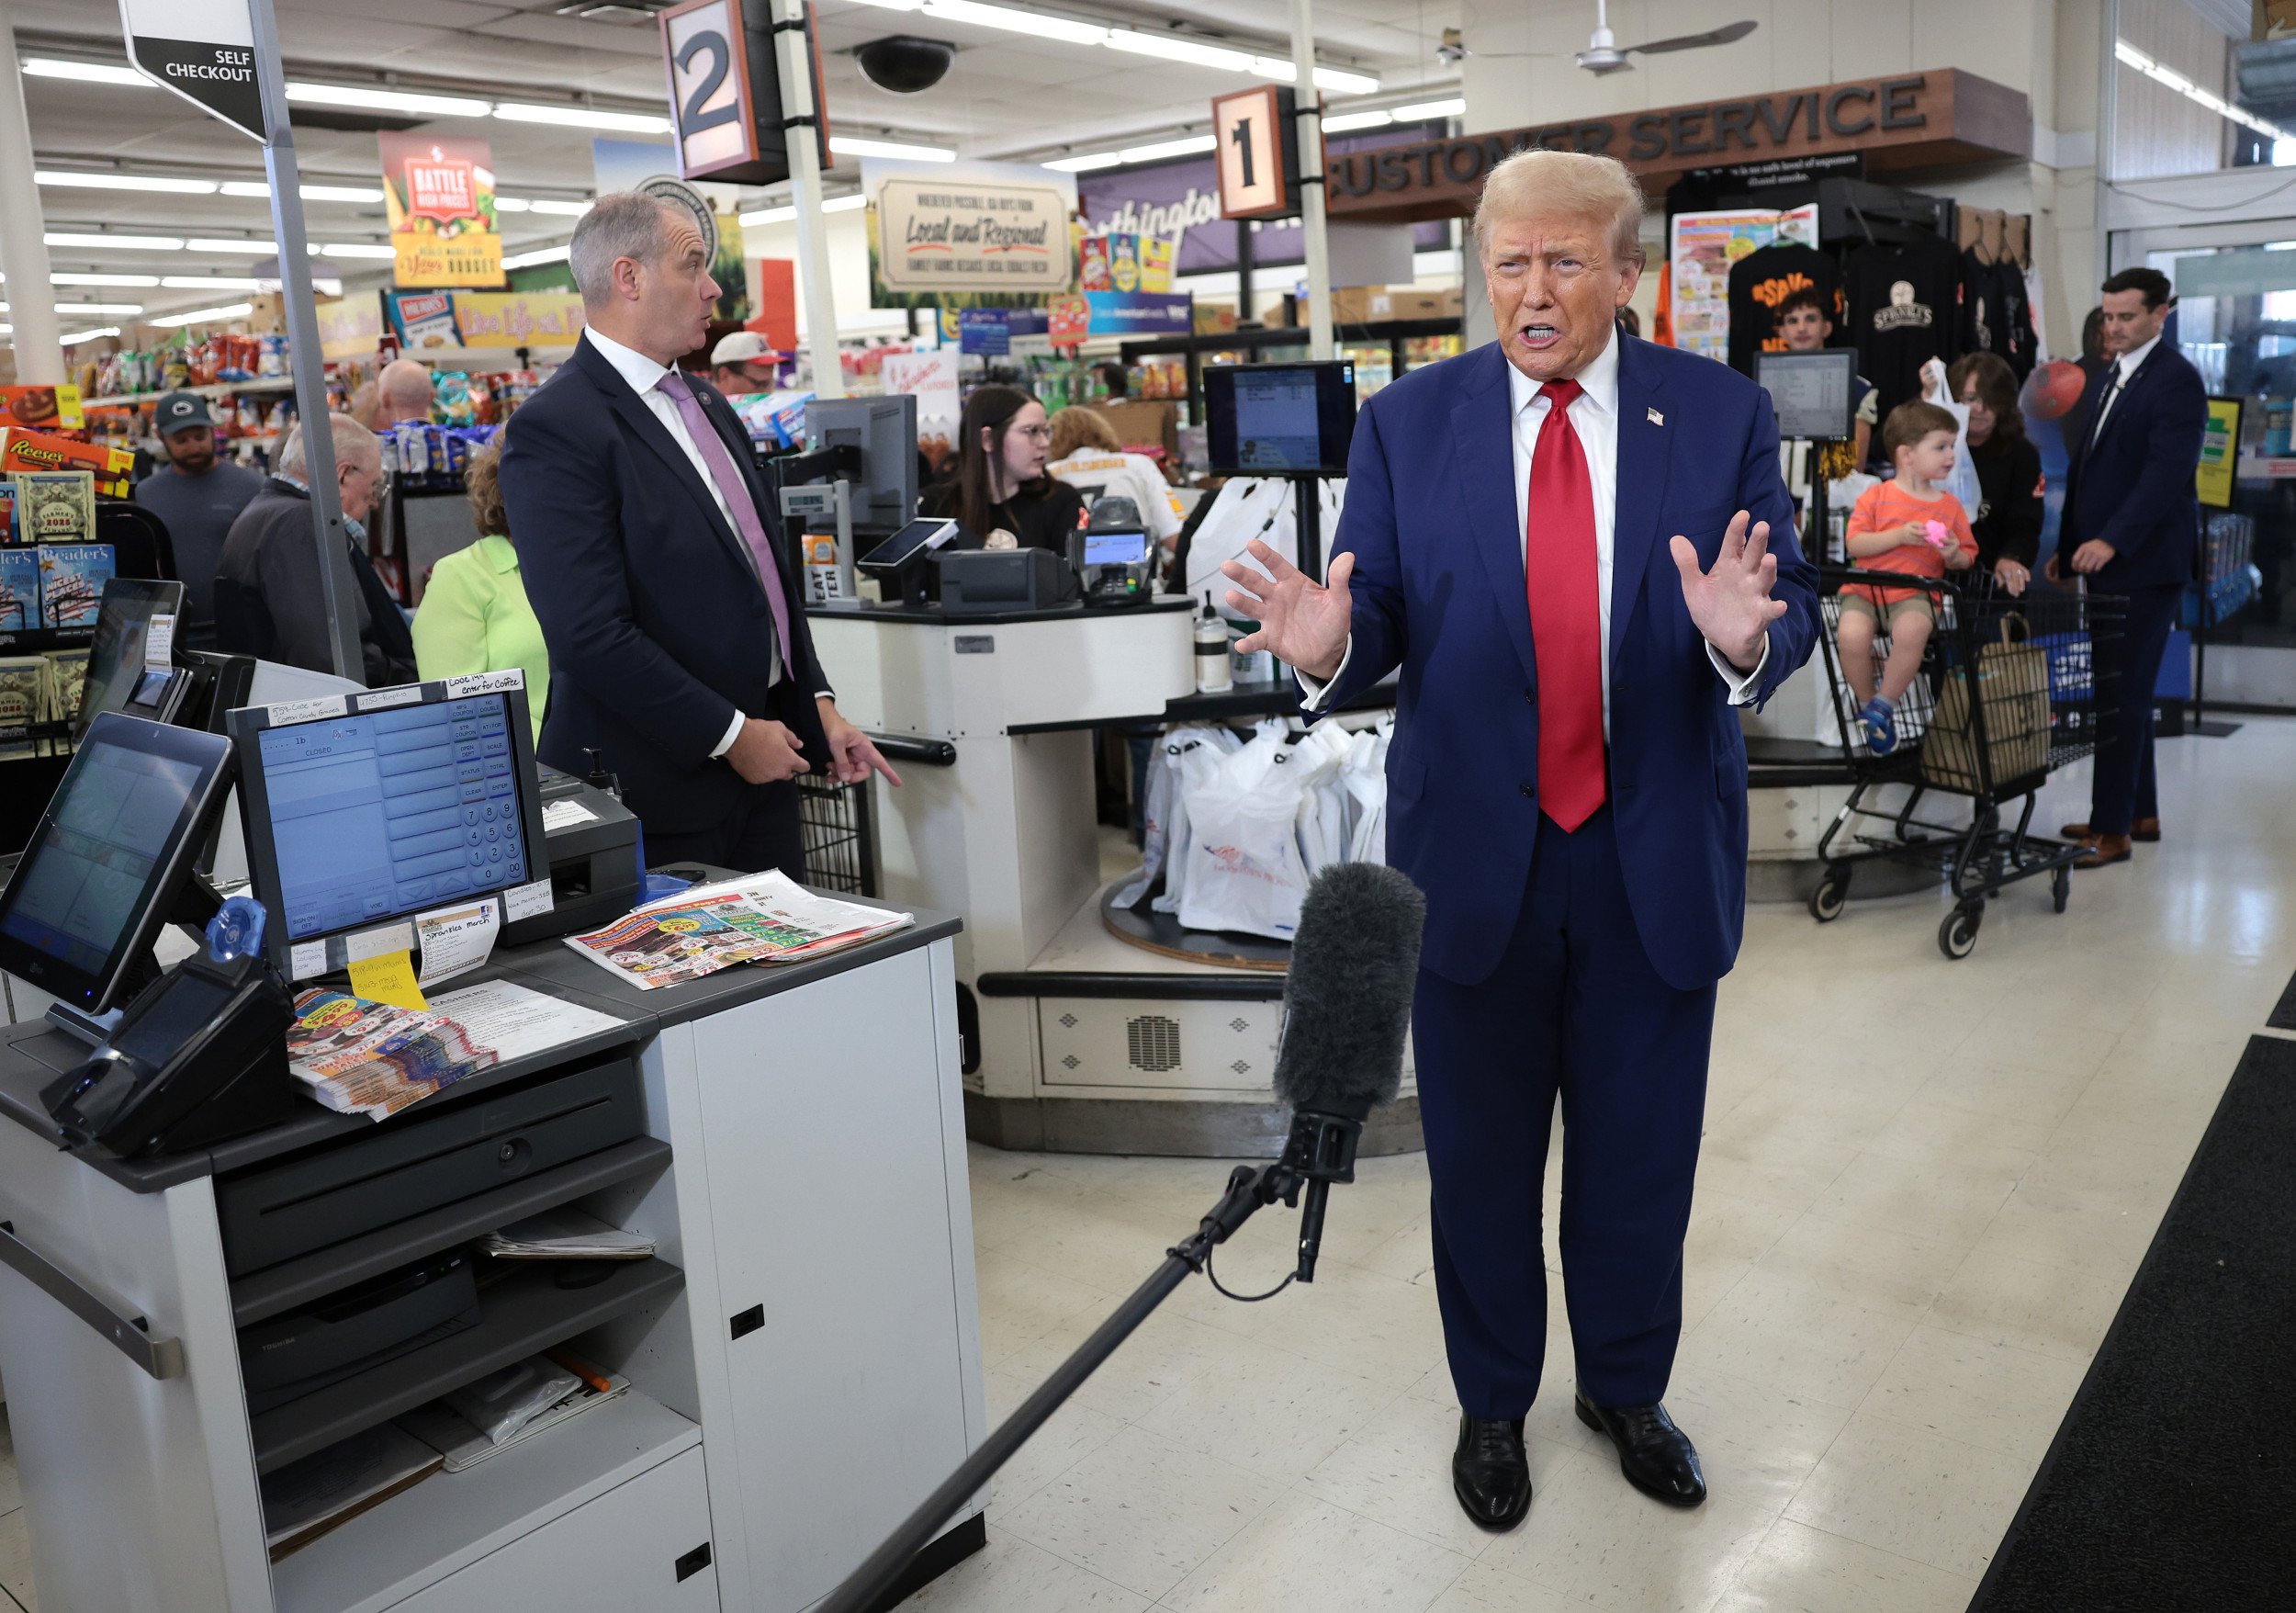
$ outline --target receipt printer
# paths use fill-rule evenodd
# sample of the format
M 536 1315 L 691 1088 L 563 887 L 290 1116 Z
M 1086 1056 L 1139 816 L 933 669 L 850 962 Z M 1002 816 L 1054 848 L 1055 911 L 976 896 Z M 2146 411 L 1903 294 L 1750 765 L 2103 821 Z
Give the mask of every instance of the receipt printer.
M 940 557 L 941 609 L 945 617 L 1049 610 L 1074 603 L 1077 593 L 1076 573 L 1064 558 L 1047 549 L 1030 547 L 1007 549 L 975 549 L 944 553 Z
M 523 945 L 598 927 L 627 914 L 640 900 L 639 828 L 637 818 L 605 789 L 546 766 L 539 766 L 546 845 L 555 904 L 549 910 L 504 923 L 501 939 L 503 945 Z

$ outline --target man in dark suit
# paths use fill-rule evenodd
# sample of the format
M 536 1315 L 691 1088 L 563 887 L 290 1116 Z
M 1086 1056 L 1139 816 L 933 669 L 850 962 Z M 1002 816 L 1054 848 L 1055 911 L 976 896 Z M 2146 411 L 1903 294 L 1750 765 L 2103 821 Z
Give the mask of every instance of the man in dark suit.
M 1389 754 L 1388 859 L 1426 891 L 1427 920 L 1413 1018 L 1417 1081 L 1432 1183 L 1435 1268 L 1452 1375 L 1464 1414 L 1452 1467 L 1455 1495 L 1479 1525 L 1512 1528 L 1531 1502 L 1522 1424 L 1540 1385 L 1546 1332 L 1540 1174 L 1558 1092 L 1566 1125 L 1559 1242 L 1577 1369 L 1576 1416 L 1612 1440 L 1627 1480 L 1665 1502 L 1695 1506 L 1706 1494 L 1695 1450 L 1661 1405 L 1680 1331 L 1682 1262 L 1702 1119 L 1716 988 L 1740 942 L 1748 836 L 1746 754 L 1736 707 L 1763 699 L 1808 657 L 1818 627 L 1815 574 L 1795 546 L 1768 394 L 1724 365 L 1626 336 L 1615 323 L 1639 277 L 1641 193 L 1615 159 L 1540 150 L 1510 156 L 1488 178 L 1474 229 L 1500 341 L 1404 377 L 1375 396 L 1358 417 L 1328 586 L 1317 586 L 1263 544 L 1227 567 L 1230 603 L 1263 624 L 1251 640 L 1300 671 L 1311 713 L 1331 708 L 1400 666 L 1397 731 Z
M 899 783 L 868 739 L 839 716 L 807 631 L 801 588 L 790 570 L 745 431 L 726 400 L 705 382 L 677 370 L 676 358 L 701 346 L 718 291 L 699 230 L 689 214 L 636 192 L 602 197 L 576 229 L 569 262 L 585 304 L 586 332 L 570 360 L 509 423 L 500 479 L 527 592 L 549 651 L 553 685 L 539 752 L 554 767 L 584 773 L 594 748 L 644 824 L 650 863 L 700 861 L 746 872 L 775 867 L 802 878 L 805 863 L 795 776 L 820 766 L 842 783 L 861 782 L 872 769 Z
M 2152 268 L 2132 268 L 2107 278 L 2102 287 L 2103 335 L 2110 365 L 2091 378 L 2081 403 L 2086 428 L 2072 445 L 2059 543 L 2045 570 L 2054 581 L 2085 575 L 2094 591 L 2123 596 L 2126 614 L 2119 636 L 2101 638 L 2097 649 L 2098 694 L 2104 712 L 2092 777 L 2092 809 L 2088 822 L 2065 826 L 2064 835 L 2085 844 L 2076 867 L 2095 868 L 2130 860 L 2133 841 L 2160 839 L 2153 730 L 2153 695 L 2181 594 L 2195 572 L 2200 525 L 2195 476 L 2207 419 L 2206 389 L 2197 370 L 2162 333 L 2175 302 L 2167 276 Z

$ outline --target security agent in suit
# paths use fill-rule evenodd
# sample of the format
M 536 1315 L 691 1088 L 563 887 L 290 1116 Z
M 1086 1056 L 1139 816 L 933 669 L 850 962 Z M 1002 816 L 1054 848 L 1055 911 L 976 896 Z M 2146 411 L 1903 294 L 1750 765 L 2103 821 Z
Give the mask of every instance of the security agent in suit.
M 2197 370 L 2162 333 L 2175 304 L 2168 277 L 2151 268 L 2134 268 L 2113 275 L 2102 286 L 2103 340 L 2110 363 L 2089 380 L 2079 412 L 2086 424 L 2072 446 L 2058 546 L 2045 570 L 2054 581 L 2085 576 L 2093 591 L 2124 596 L 2125 615 L 2119 638 L 2102 637 L 2097 648 L 2099 695 L 2104 713 L 2092 777 L 2092 809 L 2088 822 L 2065 826 L 2065 837 L 2084 843 L 2076 868 L 2097 868 L 2130 860 L 2133 841 L 2160 839 L 2153 730 L 2153 695 L 2182 592 L 2196 572 L 2200 521 L 2195 477 L 2207 420 L 2207 390 Z
M 1726 366 L 1628 337 L 1615 323 L 1639 276 L 1640 190 L 1614 159 L 1533 150 L 1492 169 L 1474 224 L 1500 342 L 1403 377 L 1364 407 L 1351 448 L 1347 502 L 1324 588 L 1262 545 L 1226 567 L 1230 604 L 1262 623 L 1250 640 L 1300 670 L 1310 713 L 1327 709 L 1400 667 L 1398 731 L 1389 753 L 1389 860 L 1425 890 L 1429 910 L 1413 1016 L 1415 1064 L 1432 1186 L 1435 1272 L 1462 1426 L 1452 1465 L 1455 1495 L 1483 1528 L 1512 1528 L 1532 1498 L 1522 1427 L 1541 1382 L 1546 1325 L 1540 1175 L 1558 1093 L 1565 1123 L 1560 1244 L 1577 1371 L 1576 1416 L 1613 1441 L 1626 1479 L 1663 1502 L 1695 1506 L 1706 1492 L 1694 1447 L 1661 1404 L 1681 1327 L 1681 1280 L 1717 982 L 1741 939 L 1747 833 L 1745 750 L 1735 706 L 1762 700 L 1808 657 L 1818 626 L 1814 572 L 1795 547 L 1768 395 Z
M 822 767 L 841 783 L 861 783 L 872 770 L 900 783 L 867 738 L 842 718 L 821 672 L 769 500 L 753 469 L 748 435 L 720 394 L 673 364 L 703 343 L 717 290 L 698 227 L 684 211 L 637 193 L 602 197 L 576 229 L 569 263 L 584 300 L 587 329 L 571 359 L 509 423 L 500 479 L 527 592 L 549 650 L 553 685 L 539 752 L 552 766 L 581 773 L 595 748 L 646 827 L 648 861 L 805 873 L 796 775 Z

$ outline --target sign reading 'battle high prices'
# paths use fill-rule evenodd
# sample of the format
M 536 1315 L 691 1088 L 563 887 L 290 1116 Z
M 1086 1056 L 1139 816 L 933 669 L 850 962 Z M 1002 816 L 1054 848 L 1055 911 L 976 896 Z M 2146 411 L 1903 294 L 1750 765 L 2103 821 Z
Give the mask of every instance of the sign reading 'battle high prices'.
M 395 254 L 395 282 L 402 288 L 503 286 L 504 282 L 490 146 L 484 140 L 388 132 L 379 135 L 388 215 Z

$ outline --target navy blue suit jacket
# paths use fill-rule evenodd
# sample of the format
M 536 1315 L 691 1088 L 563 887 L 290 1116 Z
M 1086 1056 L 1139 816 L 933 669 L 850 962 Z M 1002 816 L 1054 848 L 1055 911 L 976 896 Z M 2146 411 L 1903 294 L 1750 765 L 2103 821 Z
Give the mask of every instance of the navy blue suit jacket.
M 2165 335 L 2125 385 L 2092 441 L 2086 434 L 2072 446 L 2057 551 L 2061 570 L 2070 577 L 2072 554 L 2085 541 L 2099 538 L 2114 547 L 2115 558 L 2090 578 L 2094 586 L 2113 593 L 2188 582 L 2195 575 L 2200 521 L 2195 478 L 2207 419 L 2206 389 L 2198 371 Z M 2079 414 L 2084 422 L 2093 421 L 2115 368 L 2110 366 L 2088 383 Z
M 595 747 L 647 826 L 670 834 L 710 829 L 725 820 L 748 786 L 725 761 L 710 759 L 737 711 L 791 724 L 811 765 L 821 768 L 828 750 L 812 696 L 826 690 L 804 615 L 802 586 L 773 543 L 791 611 L 790 679 L 769 695 L 771 608 L 748 551 L 678 443 L 611 364 L 586 342 L 509 423 L 501 471 L 501 492 L 525 587 L 551 657 L 551 698 L 538 752 L 548 764 L 579 774 L 590 769 L 584 750 Z M 688 377 L 706 415 L 743 473 L 770 534 L 779 529 L 746 432 L 723 397 L 701 378 Z
M 1351 657 L 1333 697 L 1342 702 L 1400 666 L 1399 719 L 1389 758 L 1388 856 L 1429 898 L 1422 963 L 1442 977 L 1472 985 L 1491 976 L 1517 924 L 1541 818 L 1536 801 L 1537 678 L 1516 508 L 1508 361 L 1496 343 L 1403 377 L 1373 397 L 1356 424 L 1345 510 L 1333 549 L 1355 554 Z M 1742 932 L 1747 840 L 1746 754 L 1737 714 L 1688 613 L 1667 540 L 1686 536 L 1710 568 L 1738 509 L 1769 524 L 1785 614 L 1771 626 L 1761 699 L 1806 660 L 1818 629 L 1816 573 L 1797 547 L 1768 394 L 1727 366 L 1622 333 L 1610 663 L 1610 785 L 1625 882 L 1638 934 L 1659 974 L 1681 990 L 1708 986 L 1731 967 Z

